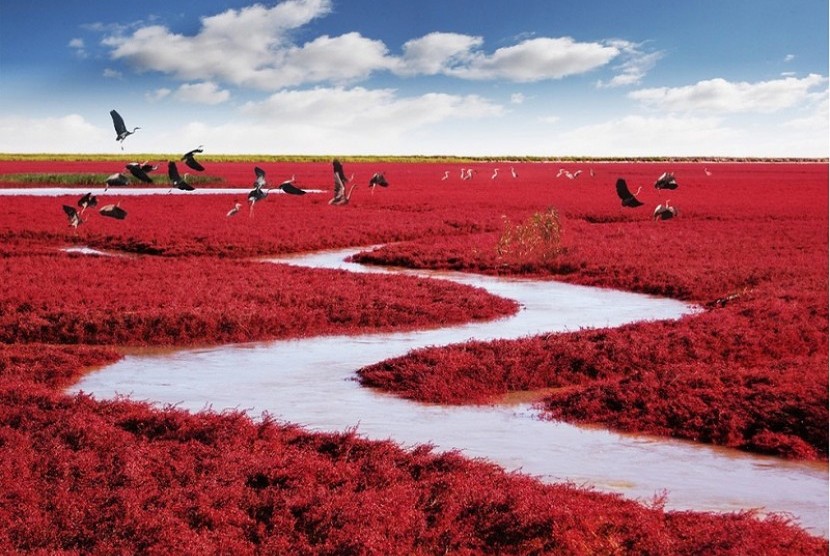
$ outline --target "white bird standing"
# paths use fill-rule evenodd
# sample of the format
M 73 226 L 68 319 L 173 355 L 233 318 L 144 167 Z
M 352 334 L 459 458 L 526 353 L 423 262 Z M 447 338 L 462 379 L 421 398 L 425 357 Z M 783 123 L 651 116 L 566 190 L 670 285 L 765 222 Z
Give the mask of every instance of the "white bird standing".
M 511 167 L 511 174 L 513 178 L 517 178 L 518 176 L 517 172 L 516 172 L 514 167 Z
M 226 217 L 231 217 L 237 214 L 240 210 L 242 205 L 237 201 L 234 206 L 234 207 L 229 210 L 226 215 Z
M 708 170 L 708 168 L 704 168 L 704 172 L 706 176 L 710 176 L 712 175 L 711 171 Z
M 499 168 L 495 168 L 493 173 L 491 176 L 491 180 L 495 180 L 498 176 Z
M 443 177 L 441 178 L 443 182 L 449 178 L 449 170 L 447 170 L 446 172 L 445 170 Z

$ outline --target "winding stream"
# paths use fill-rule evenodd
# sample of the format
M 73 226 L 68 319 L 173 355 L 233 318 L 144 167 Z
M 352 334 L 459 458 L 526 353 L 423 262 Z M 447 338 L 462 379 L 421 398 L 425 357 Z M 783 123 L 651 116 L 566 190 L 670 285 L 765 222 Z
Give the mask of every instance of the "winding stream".
M 687 442 L 615 433 L 601 429 L 542 420 L 531 405 L 451 407 L 416 403 L 360 387 L 353 377 L 356 369 L 422 347 L 478 339 L 517 338 L 541 333 L 620 325 L 634 321 L 677 318 L 698 309 L 677 301 L 623 292 L 550 282 L 500 278 L 447 272 L 430 272 L 366 267 L 344 261 L 355 249 L 270 260 L 279 263 L 367 272 L 397 272 L 450 280 L 486 289 L 497 295 L 517 300 L 522 305 L 517 315 L 493 321 L 421 331 L 351 336 L 329 336 L 178 351 L 166 354 L 132 355 L 83 379 L 70 392 L 86 392 L 103 399 L 120 395 L 194 410 L 242 409 L 255 418 L 265 412 L 278 419 L 318 431 L 342 431 L 353 427 L 364 438 L 391 439 L 406 447 L 427 443 L 439 450 L 459 450 L 468 457 L 483 458 L 550 482 L 568 481 L 647 502 L 666 492 L 666 508 L 725 512 L 746 509 L 787 513 L 812 534 L 828 536 L 828 464 L 793 462 Z

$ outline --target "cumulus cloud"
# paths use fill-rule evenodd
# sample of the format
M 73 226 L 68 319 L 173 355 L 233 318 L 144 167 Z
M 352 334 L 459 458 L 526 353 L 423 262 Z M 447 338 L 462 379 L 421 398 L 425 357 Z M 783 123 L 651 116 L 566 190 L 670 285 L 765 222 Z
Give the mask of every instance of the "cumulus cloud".
M 200 31 L 194 37 L 178 34 L 161 25 L 142 26 L 130 34 L 113 34 L 104 38 L 103 44 L 111 48 L 111 58 L 128 62 L 139 69 L 164 72 L 183 80 L 204 80 L 219 79 L 242 85 L 280 87 L 279 74 L 275 71 L 286 54 L 285 49 L 290 46 L 289 36 L 291 31 L 331 11 L 331 0 L 287 0 L 270 8 L 257 4 L 237 10 L 231 9 L 217 15 L 202 18 Z M 268 80 L 278 79 L 274 84 Z
M 215 105 L 227 101 L 230 97 L 230 92 L 226 90 L 220 90 L 216 84 L 211 82 L 204 82 L 192 84 L 182 84 L 173 96 L 178 100 L 193 103 L 211 105 Z M 163 91 L 163 89 L 156 92 Z
M 816 74 L 811 74 L 803 78 L 788 77 L 755 83 L 739 82 L 732 82 L 719 78 L 699 82 L 693 85 L 671 88 L 667 87 L 643 89 L 631 92 L 628 96 L 648 106 L 671 112 L 681 112 L 702 111 L 714 113 L 728 113 L 751 112 L 770 113 L 795 106 L 808 101 L 816 101 L 821 97 L 811 90 L 827 82 L 826 78 Z
M 450 72 L 453 68 L 468 63 L 472 57 L 473 50 L 483 45 L 483 38 L 456 33 L 434 32 L 419 38 L 407 41 L 402 47 L 403 55 L 397 62 L 395 69 L 397 73 L 404 75 L 433 75 Z
M 587 72 L 607 64 L 620 53 L 619 48 L 598 43 L 578 42 L 568 36 L 560 38 L 537 38 L 526 40 L 515 45 L 498 49 L 489 55 L 481 52 L 470 53 L 467 63 L 446 70 L 445 74 L 466 79 L 506 79 L 518 82 L 531 82 L 550 79 L 558 79 L 566 76 Z
M 524 39 L 513 45 L 485 52 L 482 37 L 455 33 L 435 32 L 403 42 L 400 56 L 393 56 L 383 42 L 350 31 L 339 36 L 322 35 L 299 45 L 291 41 L 295 32 L 315 19 L 331 14 L 331 0 L 287 0 L 269 8 L 259 4 L 202 18 L 200 30 L 192 35 L 176 34 L 163 25 L 146 24 L 120 27 L 101 41 L 110 51 L 111 58 L 133 65 L 137 70 L 163 72 L 183 81 L 206 81 L 221 82 L 268 91 L 310 84 L 346 84 L 365 79 L 375 72 L 388 71 L 401 76 L 424 75 L 444 75 L 473 80 L 507 79 L 516 82 L 531 82 L 560 78 L 593 70 L 621 57 L 620 75 L 612 84 L 635 83 L 659 56 L 643 54 L 637 45 L 625 41 L 580 42 L 568 37 L 555 38 L 543 37 Z
M 120 71 L 110 68 L 105 68 L 102 74 L 105 78 L 112 79 L 122 79 L 123 75 Z

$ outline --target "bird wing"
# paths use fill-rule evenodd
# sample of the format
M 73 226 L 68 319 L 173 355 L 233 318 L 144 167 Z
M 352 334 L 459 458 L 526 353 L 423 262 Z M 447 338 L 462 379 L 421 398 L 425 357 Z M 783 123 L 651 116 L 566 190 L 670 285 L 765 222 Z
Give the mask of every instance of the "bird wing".
M 254 185 L 258 188 L 260 188 L 266 185 L 265 175 L 266 175 L 265 171 L 258 167 L 255 167 L 254 170 L 256 176 L 256 180 Z
M 125 166 L 130 172 L 134 176 L 140 180 L 146 183 L 153 183 L 153 179 L 149 177 L 146 172 L 142 170 L 141 166 L 137 164 L 129 164 Z
M 111 110 L 110 112 L 117 135 L 117 139 L 120 138 L 121 134 L 126 132 L 127 130 L 125 123 L 123 119 L 117 111 Z
M 181 177 L 179 173 L 175 161 L 168 161 L 168 175 L 170 180 L 175 184 L 181 181 Z
M 63 205 L 63 209 L 66 214 L 70 219 L 77 218 L 78 214 L 75 208 L 71 206 L 67 205 Z
M 105 216 L 121 220 L 125 218 L 127 214 L 125 210 L 116 205 L 108 205 L 101 208 L 98 212 L 103 216 Z
M 295 186 L 290 181 L 286 181 L 279 186 L 285 193 L 297 195 L 302 195 L 306 193 L 306 191 Z
M 197 171 L 204 171 L 204 167 L 195 159 L 191 153 L 188 153 L 183 159 L 186 165 L 191 168 Z
M 633 196 L 628 188 L 626 181 L 622 178 L 618 178 L 616 185 L 616 190 L 619 197 L 623 200 L 630 198 L 633 198 Z

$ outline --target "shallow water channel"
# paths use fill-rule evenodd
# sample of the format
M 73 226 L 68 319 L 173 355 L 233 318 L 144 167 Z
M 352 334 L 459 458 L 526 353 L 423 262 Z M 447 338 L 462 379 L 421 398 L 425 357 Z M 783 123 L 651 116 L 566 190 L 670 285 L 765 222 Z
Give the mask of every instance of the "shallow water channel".
M 275 259 L 269 262 L 364 272 L 397 272 L 449 280 L 487 289 L 496 295 L 517 300 L 522 305 L 517 315 L 488 322 L 420 331 L 352 336 L 330 336 L 126 356 L 123 360 L 85 377 L 70 392 L 87 392 L 100 399 L 119 395 L 194 410 L 242 409 L 256 419 L 265 411 L 279 420 L 300 424 L 314 431 L 342 431 L 353 428 L 363 437 L 394 440 L 405 447 L 431 443 L 437 451 L 458 450 L 471 458 L 483 458 L 549 482 L 571 482 L 649 502 L 657 495 L 667 494 L 666 508 L 726 512 L 747 509 L 786 513 L 813 534 L 828 536 L 828 468 L 826 463 L 798 463 L 686 442 L 610 432 L 602 429 L 542 420 L 531 404 L 451 407 L 407 401 L 359 386 L 353 373 L 361 367 L 420 348 L 478 339 L 517 338 L 541 333 L 620 325 L 634 321 L 678 318 L 698 309 L 674 300 L 553 282 L 498 278 L 457 273 L 383 269 L 344 262 L 354 249 Z

